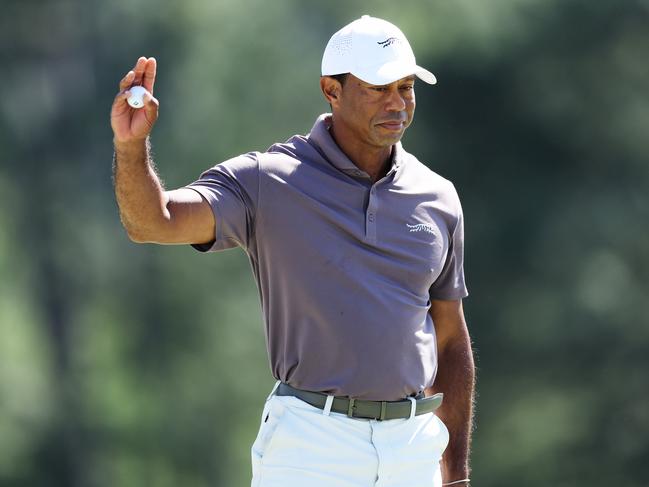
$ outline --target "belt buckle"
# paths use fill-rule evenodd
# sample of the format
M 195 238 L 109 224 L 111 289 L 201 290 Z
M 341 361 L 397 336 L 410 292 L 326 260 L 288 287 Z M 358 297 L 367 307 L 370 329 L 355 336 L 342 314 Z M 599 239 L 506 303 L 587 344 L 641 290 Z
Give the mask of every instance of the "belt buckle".
M 347 411 L 347 417 L 352 418 L 375 419 L 381 421 L 385 420 L 387 408 L 387 401 L 380 401 L 380 413 L 378 417 L 374 416 L 367 417 L 365 416 L 355 416 L 356 406 L 356 399 L 351 397 L 347 400 L 349 401 Z

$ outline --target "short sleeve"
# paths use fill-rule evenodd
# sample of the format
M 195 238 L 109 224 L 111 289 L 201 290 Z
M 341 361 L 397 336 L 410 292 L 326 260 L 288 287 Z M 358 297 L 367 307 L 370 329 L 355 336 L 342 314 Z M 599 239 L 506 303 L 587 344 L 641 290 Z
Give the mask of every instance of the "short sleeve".
M 429 290 L 429 295 L 431 299 L 445 300 L 457 300 L 468 296 L 468 292 L 465 281 L 463 265 L 464 259 L 464 232 L 463 213 L 458 197 L 457 202 L 457 216 L 449 240 L 449 246 L 444 265 L 440 274 Z
M 254 234 L 254 230 L 257 205 L 259 173 L 258 157 L 256 153 L 249 153 L 231 159 L 221 163 L 204 172 L 198 180 L 186 186 L 200 194 L 209 204 L 214 214 L 216 224 L 215 237 L 213 241 L 205 244 L 192 244 L 193 247 L 202 252 L 210 252 L 224 250 L 238 246 L 247 249 Z

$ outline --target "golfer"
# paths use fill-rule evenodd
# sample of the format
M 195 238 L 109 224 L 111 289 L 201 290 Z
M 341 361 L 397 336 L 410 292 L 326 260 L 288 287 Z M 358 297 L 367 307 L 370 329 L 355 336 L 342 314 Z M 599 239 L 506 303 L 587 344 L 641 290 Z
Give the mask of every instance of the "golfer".
M 467 296 L 463 268 L 463 214 L 454 185 L 428 168 L 402 147 L 400 140 L 414 118 L 416 79 L 434 85 L 436 76 L 418 65 L 406 37 L 394 24 L 365 15 L 334 34 L 323 52 L 320 88 L 332 112 L 319 116 L 308 135 L 297 135 L 262 152 L 252 152 L 227 160 L 204 172 L 197 181 L 177 190 L 165 191 L 156 173 L 149 149 L 149 136 L 158 114 L 158 100 L 146 93 L 142 110 L 127 105 L 129 87 L 141 85 L 153 94 L 156 71 L 156 59 L 142 57 L 122 80 L 111 113 L 115 152 L 115 191 L 123 224 L 133 242 L 189 244 L 206 253 L 239 246 L 247 253 L 256 279 L 264 317 L 266 342 L 272 373 L 277 381 L 263 407 L 258 435 L 251 448 L 253 487 L 415 487 L 468 484 L 474 372 L 470 340 L 463 314 L 462 299 Z

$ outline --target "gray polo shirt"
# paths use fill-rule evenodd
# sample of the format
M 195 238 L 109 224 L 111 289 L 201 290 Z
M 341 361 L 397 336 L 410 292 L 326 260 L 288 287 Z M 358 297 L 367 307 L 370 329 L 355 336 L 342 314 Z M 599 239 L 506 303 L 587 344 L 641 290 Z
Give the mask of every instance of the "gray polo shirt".
M 319 117 L 309 136 L 296 135 L 283 144 L 275 144 L 263 153 L 254 152 L 225 161 L 206 171 L 199 180 L 187 186 L 199 192 L 210 204 L 217 222 L 215 240 L 210 244 L 194 246 L 202 251 L 218 251 L 239 246 L 247 252 L 258 287 L 265 324 L 265 334 L 271 370 L 275 378 L 302 389 L 371 400 L 398 400 L 432 385 L 437 369 L 435 330 L 429 313 L 430 299 L 457 300 L 467 296 L 463 272 L 463 229 L 461 205 L 453 184 L 427 168 L 398 144 L 393 148 L 392 166 L 385 177 L 374 183 L 345 156 L 328 132 L 330 120 L 326 114 Z

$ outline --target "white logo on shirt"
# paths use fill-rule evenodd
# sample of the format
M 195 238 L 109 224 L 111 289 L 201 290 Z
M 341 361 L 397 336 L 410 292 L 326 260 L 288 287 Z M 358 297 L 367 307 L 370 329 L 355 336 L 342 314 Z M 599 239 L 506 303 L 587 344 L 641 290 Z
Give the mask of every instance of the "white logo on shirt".
M 434 229 L 433 225 L 429 224 L 425 224 L 421 223 L 422 224 L 409 225 L 411 224 L 406 224 L 409 229 L 410 232 L 422 232 L 422 231 L 427 233 L 434 234 Z

